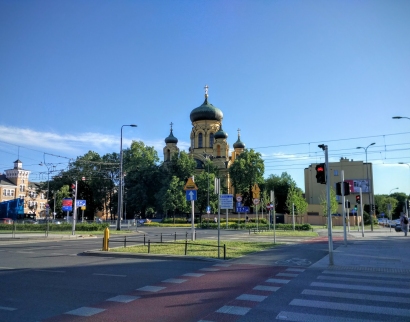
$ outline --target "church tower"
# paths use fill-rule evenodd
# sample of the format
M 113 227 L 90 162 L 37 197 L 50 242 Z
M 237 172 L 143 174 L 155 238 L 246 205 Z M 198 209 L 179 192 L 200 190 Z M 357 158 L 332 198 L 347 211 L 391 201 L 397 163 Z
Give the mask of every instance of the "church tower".
M 175 153 L 179 153 L 179 148 L 177 147 L 178 139 L 173 135 L 173 131 L 172 127 L 173 123 L 171 121 L 170 126 L 171 126 L 170 133 L 170 134 L 165 140 L 166 145 L 163 150 L 164 156 L 164 162 L 171 161 L 172 155 Z

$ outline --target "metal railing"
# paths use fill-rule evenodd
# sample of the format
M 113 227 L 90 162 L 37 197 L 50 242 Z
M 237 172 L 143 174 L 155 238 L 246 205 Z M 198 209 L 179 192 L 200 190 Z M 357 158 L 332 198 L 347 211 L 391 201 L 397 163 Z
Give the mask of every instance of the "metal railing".
M 121 243 L 124 248 L 132 246 L 142 245 L 147 247 L 147 253 L 150 254 L 151 252 L 151 244 L 159 244 L 163 246 L 185 245 L 184 250 L 184 255 L 188 255 L 188 245 L 193 245 L 218 248 L 223 248 L 223 259 L 226 260 L 226 245 L 224 244 L 219 246 L 200 243 L 188 241 L 188 231 L 184 234 L 177 234 L 176 232 L 173 234 L 167 234 L 151 235 L 150 238 L 155 237 L 159 237 L 157 241 L 153 241 L 144 234 L 143 236 L 139 237 L 129 237 L 129 236 L 109 238 L 108 241 L 108 248 L 110 243 Z M 180 242 L 177 241 L 179 235 L 186 237 L 180 240 Z M 103 246 L 105 243 L 105 236 L 103 239 Z

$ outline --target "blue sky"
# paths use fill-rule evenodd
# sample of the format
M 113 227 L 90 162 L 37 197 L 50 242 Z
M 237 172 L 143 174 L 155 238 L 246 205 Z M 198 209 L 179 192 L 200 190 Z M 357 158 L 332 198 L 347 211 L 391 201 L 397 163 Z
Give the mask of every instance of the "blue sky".
M 304 190 L 303 168 L 325 159 L 317 144 L 328 144 L 330 161 L 336 161 L 343 157 L 355 160 L 365 160 L 365 152 L 355 147 L 377 143 L 368 149 L 368 160 L 374 164 L 374 186 L 376 194 L 388 193 L 392 190 L 410 193 L 410 167 L 397 162 L 410 163 L 410 119 L 393 120 L 392 116 L 410 116 L 410 1 L 253 1 L 154 1 L 0 1 L 0 171 L 11 168 L 18 156 L 23 162 L 24 168 L 32 171 L 31 179 L 44 181 L 44 168 L 37 165 L 41 162 L 53 163 L 59 169 L 64 169 L 69 160 L 92 150 L 102 154 L 119 151 L 121 125 L 135 123 L 139 127 L 123 129 L 124 149 L 135 139 L 157 148 L 161 160 L 164 140 L 168 135 L 171 121 L 181 149 L 188 149 L 191 126 L 189 112 L 203 103 L 205 85 L 209 85 L 209 101 L 224 112 L 223 128 L 229 135 L 230 147 L 236 140 L 239 127 L 243 143 L 264 155 L 266 169 L 265 175 L 288 172 Z

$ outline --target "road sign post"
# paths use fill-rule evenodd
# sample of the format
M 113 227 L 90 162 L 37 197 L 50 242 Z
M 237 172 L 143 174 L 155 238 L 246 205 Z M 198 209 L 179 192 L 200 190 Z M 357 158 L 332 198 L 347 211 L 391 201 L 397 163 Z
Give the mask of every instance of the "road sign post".
M 194 202 L 197 198 L 197 191 L 198 189 L 194 181 L 194 177 L 189 177 L 186 184 L 184 187 L 184 189 L 186 192 L 187 201 L 191 200 L 191 229 L 192 241 L 195 241 L 195 225 L 194 221 L 195 217 L 194 210 L 195 206 Z

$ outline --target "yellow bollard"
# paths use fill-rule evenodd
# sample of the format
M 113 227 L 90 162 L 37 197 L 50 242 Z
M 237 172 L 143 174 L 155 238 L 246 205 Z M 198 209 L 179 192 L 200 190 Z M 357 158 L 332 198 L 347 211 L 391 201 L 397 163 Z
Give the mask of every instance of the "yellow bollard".
M 109 231 L 108 226 L 107 229 L 106 227 L 104 231 L 103 244 L 103 251 L 108 251 L 109 249 Z

